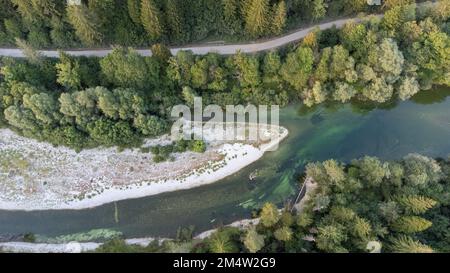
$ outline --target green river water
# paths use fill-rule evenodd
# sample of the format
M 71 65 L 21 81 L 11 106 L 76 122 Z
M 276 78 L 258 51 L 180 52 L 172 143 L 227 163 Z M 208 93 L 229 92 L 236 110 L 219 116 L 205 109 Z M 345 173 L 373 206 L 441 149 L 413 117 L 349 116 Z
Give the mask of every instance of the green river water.
M 294 197 L 299 187 L 299 178 L 306 163 L 332 158 L 345 161 L 365 155 L 377 156 L 383 159 L 397 159 L 409 153 L 415 152 L 434 157 L 447 157 L 450 153 L 450 90 L 437 88 L 417 95 L 410 101 L 394 103 L 378 108 L 359 105 L 329 105 L 307 110 L 298 105 L 293 105 L 280 110 L 280 124 L 289 129 L 289 135 L 275 152 L 266 153 L 263 158 L 239 172 L 216 183 L 188 190 L 162 194 L 155 196 L 116 202 L 91 209 L 79 210 L 44 211 L 27 212 L 15 211 L 0 211 L 0 234 L 17 234 L 29 232 L 50 236 L 83 232 L 95 229 L 110 229 L 120 231 L 127 237 L 163 236 L 174 236 L 178 227 L 195 226 L 197 232 L 213 228 L 240 219 L 250 217 L 252 210 L 268 200 L 281 205 Z M 249 182 L 249 175 L 257 170 L 258 178 Z

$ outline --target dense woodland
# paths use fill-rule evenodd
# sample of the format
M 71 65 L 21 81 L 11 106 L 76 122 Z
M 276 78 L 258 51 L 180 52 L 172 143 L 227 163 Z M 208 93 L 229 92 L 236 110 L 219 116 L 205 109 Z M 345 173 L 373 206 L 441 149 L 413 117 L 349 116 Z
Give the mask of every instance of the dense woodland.
M 135 46 L 147 46 L 157 42 L 176 44 L 212 39 L 241 40 L 280 34 L 289 26 L 295 27 L 325 18 L 343 16 L 360 12 L 377 12 L 399 3 L 414 2 L 410 0 L 386 0 L 383 6 L 369 6 L 365 0 L 199 0 L 82 0 L 80 5 L 67 5 L 65 0 L 0 0 L 0 45 L 14 45 L 16 37 L 27 40 L 35 48 L 58 47 L 56 48 L 106 46 L 112 45 Z
M 272 204 L 265 204 L 259 213 L 260 221 L 258 225 L 249 227 L 244 230 L 230 227 L 221 228 L 205 240 L 192 240 L 188 229 L 180 230 L 177 240 L 164 242 L 161 245 L 155 242 L 146 248 L 125 245 L 121 239 L 112 240 L 101 247 L 98 252 L 210 252 L 214 253 L 259 252 L 267 253 L 276 252 L 389 252 L 412 253 L 450 252 L 450 159 L 437 161 L 417 154 L 412 154 L 399 161 L 383 162 L 373 157 L 366 157 L 354 160 L 349 165 L 344 165 L 334 160 L 312 163 L 306 166 L 306 175 L 313 178 L 317 184 L 302 211 L 298 213 L 285 210 L 281 212 Z
M 388 11 L 383 19 L 374 18 L 360 23 L 349 22 L 344 28 L 312 32 L 300 43 L 275 51 L 252 55 L 238 53 L 231 56 L 222 56 L 215 54 L 195 56 L 190 52 L 180 52 L 173 57 L 165 46 L 158 44 L 152 46 L 154 56 L 142 57 L 134 49 L 118 47 L 110 54 L 103 58 L 72 57 L 62 53 L 58 59 L 44 58 L 26 41 L 17 38 L 17 43 L 25 52 L 27 59 L 2 58 L 0 74 L 0 121 L 28 136 L 78 149 L 100 145 L 125 147 L 138 145 L 143 137 L 160 135 L 168 129 L 168 114 L 172 106 L 180 103 L 191 104 L 195 95 L 202 96 L 204 104 L 215 103 L 221 105 L 250 103 L 283 106 L 290 102 L 299 100 L 309 107 L 326 101 L 383 103 L 398 99 L 406 100 L 421 90 L 430 89 L 433 84 L 449 85 L 450 74 L 449 1 L 444 1 L 432 8 L 418 12 L 411 6 L 396 5 Z

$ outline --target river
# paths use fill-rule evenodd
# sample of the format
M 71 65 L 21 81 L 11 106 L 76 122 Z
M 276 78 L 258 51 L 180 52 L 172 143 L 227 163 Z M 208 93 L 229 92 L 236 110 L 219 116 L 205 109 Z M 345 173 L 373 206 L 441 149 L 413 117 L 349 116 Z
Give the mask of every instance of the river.
M 393 103 L 376 108 L 362 104 L 329 105 L 307 110 L 300 105 L 292 105 L 281 110 L 279 124 L 289 129 L 290 134 L 282 143 L 277 151 L 266 153 L 263 158 L 239 172 L 216 183 L 189 190 L 167 193 L 155 196 L 116 202 L 91 209 L 79 210 L 44 211 L 23 212 L 19 211 L 0 211 L 0 234 L 17 234 L 30 232 L 47 236 L 54 236 L 88 231 L 94 229 L 112 229 L 122 232 L 127 238 L 152 236 L 173 237 L 179 227 L 195 226 L 195 231 L 199 232 L 251 216 L 252 211 L 266 201 L 275 202 L 281 206 L 295 195 L 299 187 L 299 177 L 306 163 L 332 158 L 345 161 L 365 155 L 377 156 L 387 160 L 400 158 L 409 153 L 415 152 L 434 157 L 447 157 L 450 153 L 450 89 L 436 88 L 434 90 L 421 92 L 410 101 Z M 256 174 L 256 179 L 249 181 L 249 174 Z

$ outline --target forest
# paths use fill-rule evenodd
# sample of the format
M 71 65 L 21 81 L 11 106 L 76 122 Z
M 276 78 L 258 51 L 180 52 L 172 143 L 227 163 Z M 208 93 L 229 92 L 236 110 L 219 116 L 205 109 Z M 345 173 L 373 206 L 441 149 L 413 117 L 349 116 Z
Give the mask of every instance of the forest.
M 250 55 L 239 53 L 229 56 L 222 56 L 213 53 L 202 56 L 195 56 L 189 51 L 181 51 L 174 57 L 163 44 L 153 44 L 153 57 L 142 57 L 133 48 L 115 47 L 114 51 L 104 58 L 86 57 L 74 57 L 61 52 L 59 59 L 43 58 L 27 41 L 20 39 L 16 41 L 27 57 L 23 60 L 5 57 L 0 60 L 0 125 L 7 126 L 26 136 L 78 149 L 100 146 L 118 146 L 122 147 L 139 146 L 143 138 L 161 135 L 168 130 L 170 108 L 180 102 L 191 106 L 194 96 L 202 96 L 204 104 L 232 105 L 248 103 L 270 105 L 277 104 L 282 106 L 292 102 L 301 102 L 310 107 L 324 102 L 384 104 L 400 99 L 405 101 L 421 90 L 428 90 L 434 85 L 450 85 L 449 1 L 444 1 L 431 8 L 418 10 L 411 6 L 398 5 L 388 10 L 382 19 L 374 17 L 361 23 L 349 22 L 341 29 L 334 28 L 322 31 L 313 31 L 299 43 L 274 51 Z
M 326 18 L 331 18 L 364 12 L 376 12 L 401 3 L 415 2 L 410 0 L 387 0 L 383 6 L 369 6 L 366 0 L 200 0 L 71 0 L 0 0 L 0 46 L 10 46 L 15 44 L 15 38 L 22 38 L 36 48 L 54 48 L 97 47 L 115 45 L 142 47 L 158 42 L 168 44 L 180 44 L 211 39 L 242 40 L 282 34 L 286 29 L 296 27 Z
M 372 252 L 425 253 L 450 251 L 450 160 L 436 160 L 417 154 L 410 154 L 401 160 L 383 162 L 373 156 L 356 159 L 345 165 L 335 160 L 311 163 L 306 166 L 305 176 L 313 178 L 317 185 L 300 213 L 293 212 L 287 207 L 280 212 L 274 204 L 266 203 L 259 212 L 259 223 L 243 229 L 223 226 L 206 239 L 192 239 L 192 228 L 180 229 L 176 240 L 165 241 L 160 244 L 155 241 L 147 247 L 131 246 L 126 244 L 119 238 L 109 241 L 96 250 L 102 252 L 156 252 L 233 253 L 275 253 L 322 252 L 329 253 Z

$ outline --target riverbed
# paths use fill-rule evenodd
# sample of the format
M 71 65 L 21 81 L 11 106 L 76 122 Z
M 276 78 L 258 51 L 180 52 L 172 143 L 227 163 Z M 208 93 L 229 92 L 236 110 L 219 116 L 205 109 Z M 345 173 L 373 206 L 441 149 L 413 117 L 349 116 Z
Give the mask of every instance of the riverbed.
M 307 162 L 323 160 L 330 158 L 346 161 L 365 155 L 377 156 L 386 160 L 401 158 L 409 153 L 419 153 L 433 157 L 447 157 L 450 153 L 450 90 L 438 88 L 432 91 L 425 91 L 417 95 L 411 101 L 392 103 L 376 108 L 370 105 L 355 104 L 322 106 L 307 110 L 299 105 L 292 105 L 281 110 L 280 125 L 289 129 L 289 134 L 277 151 L 266 153 L 261 159 L 238 172 L 216 183 L 188 190 L 166 193 L 154 196 L 120 201 L 89 209 L 80 210 L 40 211 L 27 212 L 23 211 L 0 211 L 0 234 L 14 234 L 31 232 L 48 236 L 85 232 L 95 229 L 109 229 L 122 232 L 126 238 L 147 237 L 173 237 L 179 227 L 195 226 L 196 233 L 251 216 L 252 211 L 267 201 L 275 202 L 281 206 L 294 196 L 299 187 L 299 176 Z

